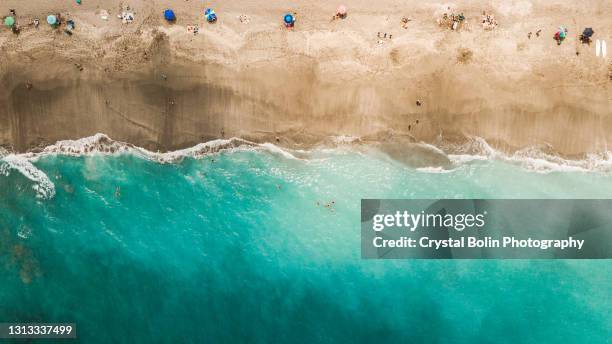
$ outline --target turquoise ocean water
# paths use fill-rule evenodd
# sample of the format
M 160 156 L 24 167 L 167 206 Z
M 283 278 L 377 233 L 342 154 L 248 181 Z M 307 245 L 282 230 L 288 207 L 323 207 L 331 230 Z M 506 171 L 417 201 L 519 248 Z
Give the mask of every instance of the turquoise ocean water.
M 537 173 L 509 163 L 495 160 L 474 160 L 446 173 L 433 173 L 411 168 L 374 153 L 366 154 L 341 149 L 315 152 L 306 159 L 294 159 L 264 151 L 233 151 L 164 165 L 131 155 L 43 156 L 33 163 L 54 184 L 55 194 L 45 199 L 37 196 L 36 183 L 5 163 L 0 172 L 0 322 L 75 322 L 82 342 L 179 343 L 371 342 L 492 343 L 607 343 L 610 339 L 612 274 L 610 261 L 521 260 L 507 261 L 388 261 L 360 260 L 360 198 L 609 198 L 612 194 L 612 174 L 595 172 L 561 172 Z

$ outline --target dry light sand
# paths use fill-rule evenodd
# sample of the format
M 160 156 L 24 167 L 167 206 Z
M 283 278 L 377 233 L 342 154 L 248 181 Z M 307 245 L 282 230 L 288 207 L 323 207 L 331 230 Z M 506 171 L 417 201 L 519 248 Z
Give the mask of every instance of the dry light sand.
M 17 36 L 4 26 L 0 31 L 0 144 L 22 152 L 57 140 L 79 138 L 99 132 L 153 150 L 172 150 L 219 137 L 241 137 L 249 140 L 278 142 L 292 146 L 305 146 L 329 140 L 334 136 L 357 136 L 363 140 L 442 143 L 457 143 L 471 136 L 481 137 L 502 150 L 510 151 L 532 145 L 546 145 L 556 153 L 571 156 L 608 149 L 612 139 L 612 82 L 609 75 L 610 59 L 596 58 L 594 45 L 581 45 L 576 37 L 587 25 L 595 30 L 594 37 L 612 43 L 612 0 L 599 0 L 579 2 L 550 0 L 532 1 L 503 0 L 442 2 L 405 0 L 343 0 L 349 11 L 347 19 L 330 20 L 339 2 L 324 0 L 292 1 L 231 0 L 217 1 L 177 0 L 173 1 L 143 0 L 124 1 L 84 0 L 81 6 L 70 0 L 2 0 L 0 12 L 6 16 L 13 7 L 22 30 Z M 448 6 L 467 17 L 466 25 L 458 32 L 438 27 L 436 20 Z M 46 15 L 58 12 L 77 23 L 72 37 L 46 25 Z M 480 25 L 482 10 L 494 14 L 500 26 L 487 32 Z M 136 21 L 124 25 L 116 16 L 127 4 L 134 9 Z M 568 38 L 559 47 L 552 38 L 559 24 L 569 28 Z M 296 28 L 288 31 L 281 23 L 285 12 L 297 12 Z M 206 7 L 214 7 L 219 17 L 217 24 L 207 24 L 202 13 Z M 166 23 L 161 12 L 171 5 L 179 18 L 175 24 Z M 186 26 L 199 23 L 199 35 L 190 34 Z M 380 44 L 377 31 L 394 35 Z M 99 18 L 102 9 L 111 12 L 108 22 Z M 401 27 L 401 17 L 411 17 L 407 30 Z M 42 20 L 38 29 L 28 24 L 35 18 Z M 248 15 L 248 24 L 237 20 L 240 14 Z

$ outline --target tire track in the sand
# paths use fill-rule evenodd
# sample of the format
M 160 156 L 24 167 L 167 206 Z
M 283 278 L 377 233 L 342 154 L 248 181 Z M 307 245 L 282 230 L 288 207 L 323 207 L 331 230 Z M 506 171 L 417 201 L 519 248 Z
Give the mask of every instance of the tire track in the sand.
M 147 125 L 134 120 L 125 115 L 118 110 L 112 107 L 107 102 L 107 108 L 113 113 L 117 115 L 127 122 L 139 128 L 146 130 L 155 134 L 159 134 L 159 131 Z

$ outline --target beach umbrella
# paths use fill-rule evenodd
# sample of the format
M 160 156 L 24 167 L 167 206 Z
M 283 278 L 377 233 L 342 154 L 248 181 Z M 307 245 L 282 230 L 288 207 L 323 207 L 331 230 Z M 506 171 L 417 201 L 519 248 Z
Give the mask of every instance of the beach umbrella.
M 591 28 L 585 28 L 583 32 L 583 36 L 588 38 L 592 36 L 594 33 L 593 29 Z
M 559 36 L 562 40 L 563 39 L 566 37 L 566 32 L 564 31 L 559 31 Z
M 47 18 L 47 23 L 52 26 L 57 24 L 57 17 L 54 15 L 49 15 Z
M 176 17 L 172 9 L 166 9 L 164 13 L 164 17 L 167 21 L 171 22 L 176 20 Z
M 287 14 L 284 16 L 284 20 L 285 24 L 289 25 L 293 24 L 294 20 L 294 19 L 293 15 L 289 14 Z
M 340 5 L 339 7 L 338 5 L 337 12 L 336 10 L 337 15 L 341 16 L 345 16 L 347 13 L 347 9 L 345 5 Z
M 210 8 L 207 8 L 205 11 L 205 15 L 208 22 L 213 22 L 217 20 L 217 18 L 216 14 L 214 10 Z
M 12 27 L 15 23 L 15 19 L 11 16 L 7 16 L 4 20 L 4 24 L 8 27 Z

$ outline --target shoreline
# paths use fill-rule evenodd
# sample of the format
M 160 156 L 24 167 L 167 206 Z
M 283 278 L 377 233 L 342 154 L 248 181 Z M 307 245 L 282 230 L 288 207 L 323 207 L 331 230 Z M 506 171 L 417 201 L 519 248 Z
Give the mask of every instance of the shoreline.
M 180 164 L 187 159 L 202 160 L 220 154 L 250 151 L 258 153 L 275 155 L 283 159 L 306 161 L 312 160 L 328 159 L 336 153 L 345 154 L 347 150 L 360 156 L 369 156 L 394 164 L 398 164 L 404 168 L 424 174 L 435 174 L 458 173 L 474 164 L 502 163 L 529 173 L 541 174 L 558 173 L 600 174 L 609 176 L 612 171 L 612 152 L 587 155 L 583 160 L 569 160 L 535 149 L 517 152 L 509 155 L 493 149 L 484 140 L 477 138 L 461 152 L 451 153 L 425 143 L 368 143 L 357 140 L 350 142 L 337 142 L 335 147 L 325 146 L 316 146 L 309 150 L 294 150 L 277 146 L 272 143 L 256 143 L 237 138 L 215 140 L 172 152 L 153 152 L 132 144 L 113 140 L 103 134 L 97 134 L 93 136 L 74 140 L 62 141 L 35 152 L 19 153 L 0 150 L 0 177 L 9 176 L 13 169 L 34 183 L 33 188 L 38 199 L 52 199 L 56 192 L 54 180 L 43 170 L 35 166 L 39 159 L 58 157 L 82 158 L 94 156 L 115 157 L 127 155 L 158 164 Z M 478 152 L 474 150 L 477 146 L 482 150 Z
M 219 22 L 210 26 L 203 22 L 200 5 L 188 3 L 173 4 L 179 19 L 175 25 L 164 24 L 160 14 L 163 3 L 133 2 L 137 18 L 133 24 L 121 24 L 115 16 L 119 5 L 111 1 L 85 1 L 81 7 L 61 1 L 22 3 L 7 0 L 7 8 L 17 8 L 19 22 L 54 8 L 69 13 L 78 26 L 71 37 L 42 25 L 38 30 L 26 28 L 17 36 L 6 30 L 0 31 L 0 86 L 0 144 L 22 153 L 66 139 L 76 139 L 103 132 L 115 139 L 151 150 L 172 151 L 219 138 L 236 137 L 255 142 L 270 142 L 287 147 L 311 147 L 324 142 L 330 137 L 349 136 L 372 142 L 425 142 L 436 146 L 461 145 L 473 137 L 481 137 L 495 149 L 511 154 L 531 146 L 545 146 L 559 156 L 577 158 L 596 152 L 606 152 L 612 139 L 612 83 L 606 78 L 607 61 L 596 58 L 590 46 L 576 44 L 576 34 L 586 23 L 594 25 L 598 37 L 612 36 L 612 27 L 605 15 L 612 5 L 598 0 L 585 10 L 575 11 L 578 5 L 532 1 L 505 5 L 501 2 L 458 3 L 454 8 L 465 11 L 470 28 L 457 32 L 441 29 L 434 22 L 440 6 L 413 2 L 409 29 L 401 29 L 399 22 L 403 12 L 387 11 L 398 6 L 397 1 L 385 0 L 371 16 L 360 1 L 348 1 L 348 19 L 331 22 L 324 14 L 333 10 L 333 5 L 315 1 L 299 6 L 297 28 L 288 32 L 280 23 L 281 5 L 262 5 L 232 1 L 218 6 Z M 570 23 L 571 36 L 559 47 L 548 37 L 556 22 Z M 484 31 L 477 23 L 481 9 L 493 13 L 501 24 L 492 31 Z M 527 24 L 536 22 L 544 29 L 543 38 L 526 38 Z M 391 31 L 396 37 L 378 45 L 375 31 Z M 109 21 L 102 21 L 97 14 L 100 9 L 112 9 Z M 188 34 L 186 24 L 200 24 L 199 35 Z M 242 13 L 250 14 L 250 23 L 242 24 L 235 17 Z
M 179 163 L 185 159 L 202 159 L 212 155 L 237 151 L 246 151 L 265 152 L 294 160 L 308 160 L 317 154 L 325 154 L 347 150 L 360 154 L 372 154 L 380 156 L 412 169 L 427 173 L 447 173 L 476 161 L 498 161 L 519 167 L 525 170 L 538 173 L 561 172 L 596 172 L 607 173 L 612 172 L 612 152 L 608 151 L 588 154 L 579 158 L 564 157 L 542 147 L 531 147 L 511 153 L 507 153 L 495 149 L 482 138 L 472 138 L 470 142 L 463 145 L 450 145 L 439 147 L 423 142 L 390 141 L 384 142 L 364 141 L 359 138 L 331 138 L 325 143 L 306 147 L 283 147 L 270 142 L 254 142 L 235 137 L 226 139 L 217 139 L 200 143 L 190 147 L 167 152 L 153 151 L 125 142 L 115 140 L 104 134 L 99 133 L 92 136 L 73 140 L 65 140 L 24 153 L 0 149 L 0 164 L 7 157 L 12 161 L 22 160 L 31 163 L 48 156 L 84 157 L 97 155 L 112 156 L 127 154 L 157 163 Z

